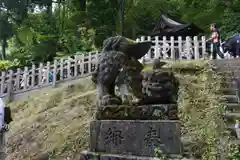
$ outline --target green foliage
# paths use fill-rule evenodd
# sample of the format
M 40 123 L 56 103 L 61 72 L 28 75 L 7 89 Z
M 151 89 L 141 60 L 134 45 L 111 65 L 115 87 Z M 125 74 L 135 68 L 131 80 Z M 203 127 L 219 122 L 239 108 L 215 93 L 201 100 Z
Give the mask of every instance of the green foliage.
M 240 149 L 238 145 L 231 145 L 230 147 L 230 151 L 228 155 L 228 158 L 232 160 L 239 160 L 240 158 Z
M 20 66 L 20 62 L 17 60 L 12 61 L 6 60 L 0 60 L 0 69 L 1 71 L 6 70 L 13 68 L 18 67 Z
M 225 147 L 222 145 L 218 145 L 221 138 L 221 133 L 223 133 L 225 128 L 224 123 L 221 117 L 222 113 L 223 106 L 221 106 L 219 102 L 221 96 L 217 94 L 220 89 L 220 78 L 214 72 L 209 64 L 200 60 L 199 62 L 191 62 L 196 64 L 190 66 L 197 66 L 197 72 L 184 72 L 184 64 L 182 70 L 179 70 L 179 65 L 172 66 L 172 69 L 178 73 L 179 73 L 180 84 L 181 84 L 179 101 L 180 113 L 180 117 L 184 125 L 183 130 L 183 138 L 191 142 L 190 147 L 190 154 L 195 157 L 201 157 L 202 160 L 216 160 L 219 153 L 220 147 Z
M 84 52 L 94 50 L 102 45 L 103 40 L 109 36 L 118 35 L 120 28 L 120 5 L 119 0 L 80 0 L 68 0 L 64 1 L 56 0 L 53 6 L 50 0 L 34 0 L 30 1 L 24 0 L 0 0 L 1 11 L 0 18 L 0 40 L 9 39 L 14 36 L 15 42 L 10 45 L 16 47 L 12 53 L 12 47 L 10 58 L 15 57 L 20 58 L 24 51 L 23 61 L 44 61 L 51 60 L 53 56 L 56 56 L 56 52 L 60 52 L 64 55 L 73 54 L 77 52 Z M 238 12 L 240 8 L 240 2 L 237 0 L 230 1 L 218 0 L 204 0 L 200 1 L 194 0 L 171 0 L 167 1 L 163 0 L 125 0 L 124 21 L 124 36 L 134 39 L 142 35 L 149 35 L 152 31 L 158 19 L 161 12 L 166 12 L 183 20 L 194 23 L 209 32 L 209 24 L 216 23 L 221 27 L 221 33 L 224 38 L 230 36 L 239 31 L 238 25 L 240 20 Z M 37 5 L 41 11 L 32 12 Z
M 80 27 L 78 30 L 78 32 L 74 34 L 70 32 L 66 31 L 65 35 L 64 33 L 63 35 L 59 42 L 59 44 L 66 54 L 71 54 L 75 53 L 79 51 L 83 51 L 88 52 L 92 50 L 96 50 L 96 48 L 94 44 L 95 32 L 93 29 L 88 29 L 85 27 Z
M 168 160 L 167 155 L 166 156 L 160 148 L 155 148 L 154 151 L 155 153 L 155 157 L 159 158 L 161 160 L 167 160 L 167 158 Z
M 240 33 L 239 23 L 240 21 L 240 15 L 238 11 L 237 12 L 232 9 L 229 8 L 224 11 L 224 13 L 223 17 L 221 30 L 223 31 L 223 35 L 224 37 L 228 37 L 233 35 L 237 33 Z M 240 6 L 240 1 L 239 4 Z
M 29 62 L 29 61 L 33 61 L 38 63 L 41 62 L 51 61 L 56 56 L 58 36 L 58 30 L 56 27 L 56 23 L 53 18 L 49 17 L 48 18 L 46 14 L 34 14 L 30 15 L 29 14 L 29 18 L 23 21 L 22 25 L 17 29 L 17 35 L 10 41 L 13 42 L 9 45 L 9 49 L 11 53 L 12 57 L 16 57 L 21 59 L 21 62 L 25 64 Z
M 208 61 L 198 60 L 200 61 L 194 61 L 190 61 L 176 62 L 170 62 L 163 68 L 171 69 L 176 73 L 180 83 L 179 98 L 178 103 L 179 105 L 180 119 L 182 123 L 182 139 L 184 144 L 188 147 L 190 156 L 197 158 L 201 158 L 201 160 L 216 160 L 220 154 L 225 154 L 232 153 L 236 157 L 237 153 L 236 150 L 231 151 L 228 145 L 228 141 L 224 144 L 220 142 L 222 135 L 225 131 L 226 127 L 222 118 L 222 114 L 224 109 L 220 102 L 221 95 L 219 93 L 221 86 L 221 77 L 217 75 Z M 162 155 L 161 150 L 156 149 L 155 151 L 159 158 L 163 158 L 167 155 Z M 146 70 L 152 66 L 148 66 L 145 67 Z

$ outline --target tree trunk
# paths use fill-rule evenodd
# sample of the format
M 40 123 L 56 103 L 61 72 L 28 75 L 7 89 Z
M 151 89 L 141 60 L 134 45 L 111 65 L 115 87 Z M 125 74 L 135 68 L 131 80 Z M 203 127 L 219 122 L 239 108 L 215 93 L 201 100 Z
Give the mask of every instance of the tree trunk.
M 135 26 L 132 26 L 132 37 L 135 41 L 136 37 L 136 30 Z
M 112 21 L 111 19 L 112 25 L 112 36 L 116 36 L 117 32 L 117 27 L 116 29 L 117 25 L 117 22 L 116 24 L 117 19 L 117 15 L 119 10 L 119 7 L 120 5 L 118 0 L 111 0 L 109 4 L 109 8 L 110 6 L 113 10 L 112 15 Z
M 48 4 L 47 9 L 47 14 L 50 16 L 52 16 L 52 3 L 50 4 Z
M 124 0 L 121 0 L 120 5 L 120 35 L 123 36 L 124 36 Z
M 63 7 L 62 16 L 62 21 L 61 19 L 62 23 L 62 27 L 61 25 L 62 31 L 63 32 L 64 32 L 65 24 L 65 18 L 66 6 L 65 7 L 66 3 L 63 3 Z
M 86 11 L 86 1 L 88 0 L 80 0 L 80 6 L 83 11 Z
M 7 42 L 5 38 L 2 40 L 2 60 L 5 60 L 6 56 L 6 46 Z
M 112 23 L 112 36 L 116 36 L 116 20 L 114 15 L 113 14 Z

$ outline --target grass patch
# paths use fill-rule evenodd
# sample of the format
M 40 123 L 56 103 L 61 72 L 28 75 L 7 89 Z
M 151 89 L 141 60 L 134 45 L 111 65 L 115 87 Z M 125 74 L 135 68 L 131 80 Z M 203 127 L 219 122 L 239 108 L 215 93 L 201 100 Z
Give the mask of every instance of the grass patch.
M 94 112 L 91 108 L 95 100 L 94 86 L 87 79 L 72 85 L 54 89 L 50 89 L 47 93 L 40 93 L 39 95 L 31 97 L 23 101 L 17 101 L 10 104 L 14 113 L 14 121 L 11 126 L 8 136 L 8 148 L 9 160 L 14 160 L 19 159 L 28 160 L 43 159 L 62 160 L 66 159 L 77 160 L 80 151 L 88 148 L 88 141 L 89 123 L 93 118 Z M 183 125 L 183 139 L 191 142 L 190 147 L 192 150 L 190 151 L 193 156 L 200 156 L 204 160 L 216 160 L 218 141 L 223 131 L 222 120 L 220 116 L 222 107 L 218 104 L 219 98 L 217 93 L 220 88 L 220 83 L 217 75 L 211 70 L 211 66 L 205 61 L 185 61 L 169 64 L 166 66 L 175 72 L 180 81 L 181 87 L 179 94 L 179 101 L 180 115 Z M 150 65 L 145 68 L 149 69 Z
M 173 65 L 172 68 L 177 74 L 179 78 L 181 86 L 179 94 L 179 99 L 180 117 L 182 121 L 183 127 L 183 134 L 182 138 L 189 142 L 190 155 L 199 158 L 203 160 L 215 160 L 219 154 L 219 151 L 225 149 L 220 147 L 220 139 L 222 138 L 222 134 L 225 130 L 225 126 L 221 116 L 223 112 L 223 107 L 220 102 L 220 98 L 221 78 L 212 70 L 212 66 L 206 61 L 199 61 L 194 63 L 185 62 L 182 69 L 180 64 Z
M 179 104 L 180 118 L 183 124 L 182 131 L 182 138 L 189 150 L 189 154 L 193 157 L 199 158 L 203 160 L 215 160 L 220 153 L 219 152 L 227 149 L 227 147 L 221 148 L 220 141 L 224 132 L 226 127 L 222 118 L 223 108 L 224 108 L 220 102 L 221 77 L 217 75 L 213 69 L 213 66 L 207 61 L 202 60 L 196 61 L 189 61 L 185 61 L 177 62 L 170 62 L 163 68 L 169 69 L 175 72 L 180 82 L 179 100 Z M 145 70 L 151 69 L 151 65 L 146 65 Z M 223 146 L 227 146 L 226 144 L 222 144 Z
M 39 95 L 31 97 L 24 101 L 14 102 L 10 104 L 13 111 L 14 121 L 11 125 L 10 131 L 8 134 L 8 159 L 12 160 L 23 159 L 21 160 L 54 159 L 59 160 L 68 158 L 72 160 L 77 159 L 77 155 L 82 150 L 88 147 L 88 131 L 89 124 L 92 119 L 94 111 L 90 109 L 95 97 L 93 84 L 89 83 L 89 79 L 86 80 L 79 82 L 77 80 L 76 84 L 65 86 L 61 88 L 51 89 L 45 93 L 40 93 Z

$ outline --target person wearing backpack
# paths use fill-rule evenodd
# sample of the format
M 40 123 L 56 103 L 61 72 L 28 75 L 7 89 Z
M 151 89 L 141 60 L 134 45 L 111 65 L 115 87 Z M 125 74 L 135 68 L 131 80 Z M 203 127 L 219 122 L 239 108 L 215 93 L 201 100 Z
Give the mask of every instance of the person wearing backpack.
M 6 107 L 4 102 L 3 101 L 1 97 L 0 99 L 0 160 L 5 160 L 7 156 L 6 153 L 6 147 L 5 134 L 8 130 L 8 126 L 12 120 L 11 112 L 10 107 Z

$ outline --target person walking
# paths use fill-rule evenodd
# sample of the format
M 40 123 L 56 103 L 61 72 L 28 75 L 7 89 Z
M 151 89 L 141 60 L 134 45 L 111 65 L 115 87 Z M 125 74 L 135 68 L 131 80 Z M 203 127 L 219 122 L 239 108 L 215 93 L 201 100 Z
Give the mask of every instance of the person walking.
M 222 59 L 224 58 L 224 54 L 222 52 L 221 54 L 220 47 L 220 33 L 218 29 L 216 24 L 211 24 L 210 27 L 211 34 L 211 38 L 207 41 L 210 41 L 212 43 L 213 47 L 212 55 L 212 59 L 217 59 L 217 53 Z
M 5 111 L 5 105 L 1 97 L 0 100 L 0 160 L 5 160 L 7 156 L 6 153 L 6 148 L 5 135 L 5 131 L 6 133 L 8 126 L 7 128 L 7 124 L 5 124 L 5 122 L 4 118 L 5 114 L 4 109 Z

